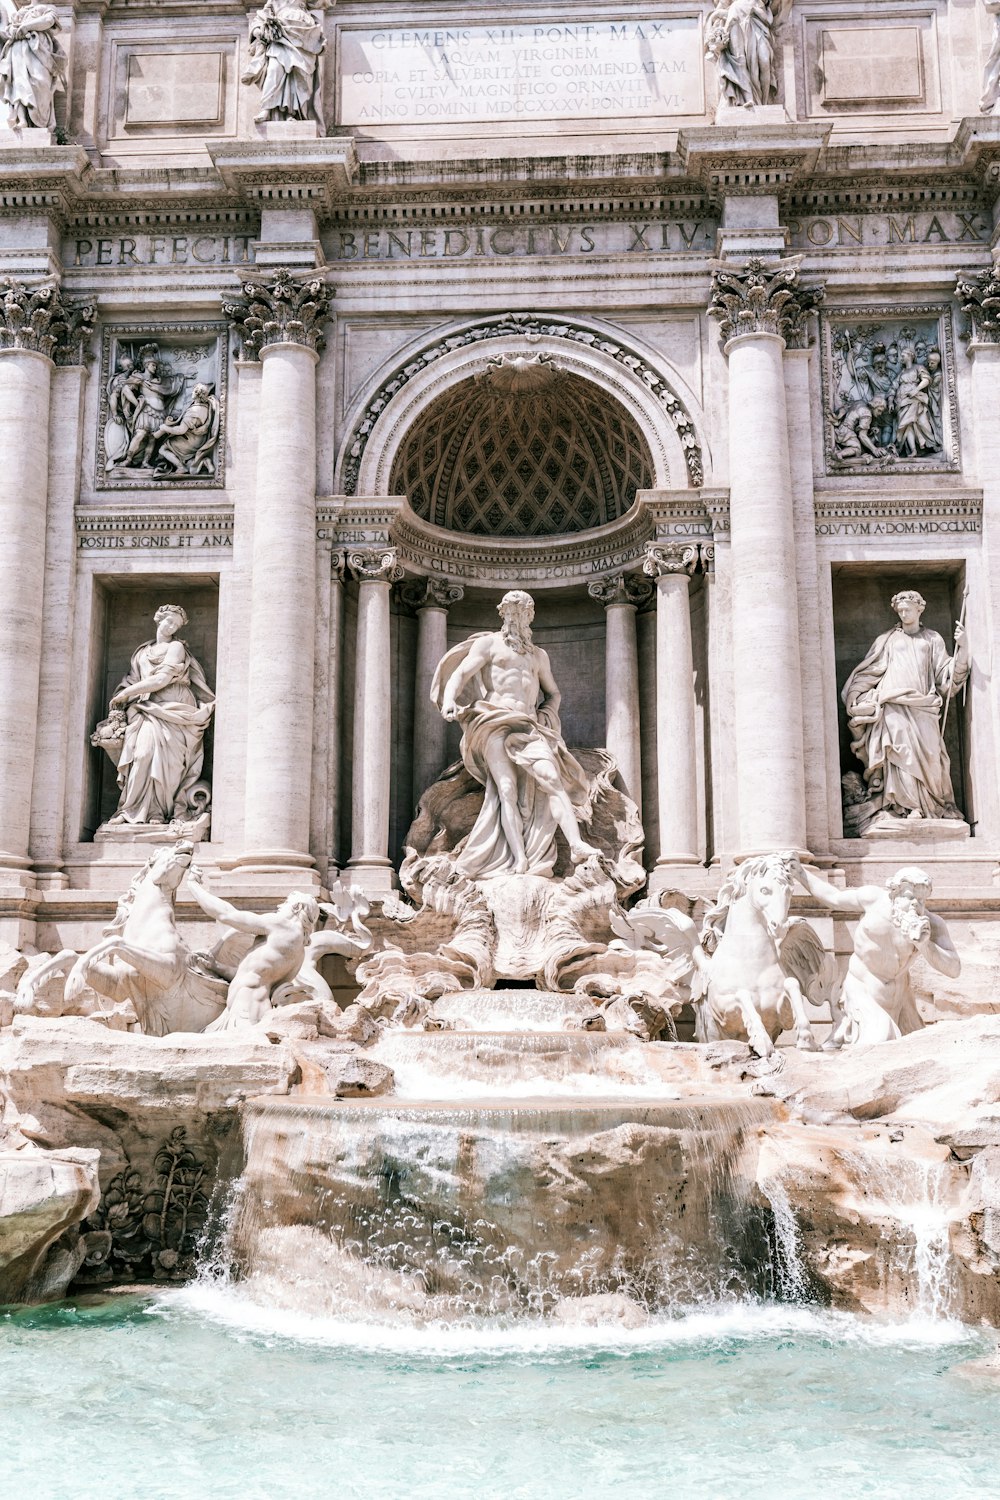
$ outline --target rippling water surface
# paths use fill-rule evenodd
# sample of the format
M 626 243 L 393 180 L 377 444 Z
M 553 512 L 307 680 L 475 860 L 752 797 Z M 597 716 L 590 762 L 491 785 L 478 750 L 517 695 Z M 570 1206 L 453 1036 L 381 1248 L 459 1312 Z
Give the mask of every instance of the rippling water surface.
M 21 1500 L 353 1500 L 466 1500 L 577 1500 L 594 1494 L 622 1500 L 820 1500 L 972 1500 L 1000 1493 L 1000 1381 L 961 1372 L 960 1366 L 992 1351 L 993 1341 L 956 1325 L 925 1322 L 890 1328 L 805 1308 L 740 1305 L 703 1309 L 630 1331 L 523 1324 L 408 1328 L 376 1327 L 257 1308 L 231 1287 L 204 1284 L 150 1298 L 87 1299 L 50 1308 L 0 1313 L 0 1407 L 4 1417 L 0 1494 Z

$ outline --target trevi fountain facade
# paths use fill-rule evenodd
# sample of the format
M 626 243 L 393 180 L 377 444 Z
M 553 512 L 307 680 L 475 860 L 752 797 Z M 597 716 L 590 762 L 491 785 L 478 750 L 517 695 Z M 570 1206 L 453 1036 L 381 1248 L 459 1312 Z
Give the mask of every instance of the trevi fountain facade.
M 1000 1300 L 1000 4 L 985 0 L 669 0 L 659 4 L 379 4 L 361 0 L 0 0 L 0 1294 L 1 1368 L 30 1393 L 54 1379 L 41 1329 L 64 1337 L 68 1367 L 98 1357 L 86 1321 L 136 1331 L 197 1390 L 203 1368 L 227 1372 L 233 1433 L 254 1430 L 229 1332 L 251 1341 L 246 1381 L 276 1339 L 289 1421 L 310 1388 L 290 1345 L 326 1337 L 323 1397 L 365 1427 L 354 1393 L 424 1405 L 450 1430 L 456 1358 L 486 1358 L 499 1431 L 549 1360 L 566 1362 L 555 1403 L 606 1399 L 575 1361 L 609 1350 L 651 1380 L 684 1348 L 737 1362 L 718 1399 L 749 1444 L 781 1379 L 781 1340 L 801 1340 L 799 1374 L 857 1394 L 896 1379 L 917 1414 L 945 1398 L 957 1414 L 943 1449 L 907 1455 L 908 1413 L 894 1413 L 900 1489 L 852 1487 L 828 1454 L 744 1494 L 986 1494 Z M 713 1448 L 698 1484 L 686 1467 L 700 1440 L 672 1404 L 679 1446 L 669 1461 L 641 1423 L 631 1449 L 610 1415 L 587 1482 L 541 1436 L 518 1446 L 448 1480 L 408 1428 L 406 1486 L 371 1431 L 352 1452 L 371 1494 L 579 1495 L 606 1481 L 629 1495 L 728 1493 L 737 1459 Z M 258 1493 L 206 1451 L 200 1487 L 159 1473 L 149 1432 L 150 1495 Z M 23 1473 L 42 1497 L 92 1492 L 38 1462 L 46 1425 L 31 1398 Z M 606 1401 L 627 1422 L 625 1376 L 607 1373 Z M 864 1416 L 858 1463 L 886 1463 Z M 307 1455 L 296 1494 L 327 1494 Z M 312 1456 L 345 1459 L 331 1432 Z

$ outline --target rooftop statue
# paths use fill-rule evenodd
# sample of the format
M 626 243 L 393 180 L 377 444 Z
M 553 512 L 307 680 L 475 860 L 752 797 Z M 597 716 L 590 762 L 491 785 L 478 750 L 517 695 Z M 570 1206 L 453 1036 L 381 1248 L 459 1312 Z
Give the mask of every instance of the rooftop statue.
M 580 864 L 598 852 L 581 834 L 580 825 L 590 814 L 591 788 L 585 772 L 562 739 L 559 715 L 560 697 L 546 652 L 531 641 L 534 602 L 526 592 L 515 590 L 505 594 L 498 607 L 502 622 L 500 631 L 477 634 L 446 654 L 436 670 L 431 689 L 432 700 L 446 719 L 462 723 L 461 758 L 470 775 L 485 788 L 483 806 L 474 826 L 455 853 L 458 872 L 472 879 L 514 874 L 551 876 L 556 864 L 556 830 L 565 834 L 573 864 Z
M 777 94 L 776 62 L 773 37 L 774 7 L 771 0 L 719 0 L 707 20 L 707 56 L 716 62 L 719 72 L 720 92 L 727 103 L 739 106 L 764 106 L 772 103 Z
M 864 775 L 873 809 L 896 819 L 962 819 L 954 798 L 949 757 L 943 740 L 942 711 L 969 673 L 968 647 L 962 622 L 955 624 L 955 655 L 949 656 L 942 636 L 920 624 L 926 601 L 915 590 L 897 592 L 891 601 L 900 623 L 878 637 L 863 660 L 849 676 L 842 693 L 853 738 L 852 749 L 865 768 Z
M 984 68 L 982 97 L 980 103 L 980 110 L 984 113 L 989 113 L 994 110 L 1000 97 L 1000 0 L 984 0 L 985 11 L 993 17 L 994 32 L 991 49 Z
M 56 128 L 54 101 L 55 93 L 65 90 L 66 58 L 59 41 L 60 24 L 54 7 L 43 4 L 24 4 L 17 0 L 0 0 L 0 100 L 7 109 L 7 128 L 39 128 L 52 131 Z
M 322 22 L 314 12 L 322 9 L 322 0 L 267 0 L 250 23 L 250 65 L 243 75 L 243 82 L 261 87 L 261 108 L 255 119 L 259 123 L 280 120 L 313 120 L 322 125 L 322 83 L 320 59 L 325 49 L 325 36 Z

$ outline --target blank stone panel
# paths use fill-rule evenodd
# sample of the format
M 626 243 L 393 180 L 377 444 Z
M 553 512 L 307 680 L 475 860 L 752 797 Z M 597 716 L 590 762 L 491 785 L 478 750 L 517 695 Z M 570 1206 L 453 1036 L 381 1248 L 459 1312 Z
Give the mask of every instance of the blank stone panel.
M 941 110 L 941 96 L 937 6 L 911 4 L 888 7 L 880 14 L 863 15 L 854 6 L 836 10 L 803 7 L 801 36 L 804 57 L 803 84 L 807 114 L 826 118 L 833 114 L 858 114 L 935 113 Z
M 183 139 L 188 150 L 191 137 L 230 137 L 236 134 L 237 87 L 239 40 L 237 36 L 202 35 L 191 36 L 174 35 L 111 40 L 110 91 L 107 115 L 107 138 L 117 143 L 147 141 L 150 137 Z

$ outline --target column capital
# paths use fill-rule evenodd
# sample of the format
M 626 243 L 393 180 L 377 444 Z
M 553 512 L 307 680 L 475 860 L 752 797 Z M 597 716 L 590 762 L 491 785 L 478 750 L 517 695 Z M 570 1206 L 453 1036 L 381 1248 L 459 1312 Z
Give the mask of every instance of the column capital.
M 648 576 L 658 579 L 671 575 L 692 574 L 697 566 L 699 551 L 697 544 L 681 541 L 647 542 L 643 570 Z
M 652 593 L 652 585 L 633 573 L 623 572 L 589 582 L 588 587 L 588 594 L 607 608 L 617 605 L 625 605 L 637 608 L 648 601 Z
M 58 281 L 52 278 L 30 285 L 9 277 L 0 278 L 0 349 L 19 350 L 41 354 L 60 364 L 83 364 L 87 355 L 87 346 L 93 330 L 96 308 L 93 302 L 63 300 Z
M 727 341 L 745 334 L 770 334 L 782 337 L 788 347 L 804 347 L 808 336 L 808 319 L 817 309 L 825 294 L 823 286 L 804 287 L 797 282 L 801 255 L 769 263 L 753 256 L 741 266 L 718 262 L 713 263 L 711 293 L 707 314 L 720 320 L 723 338 Z
M 398 561 L 398 549 L 394 546 L 374 546 L 347 552 L 347 569 L 360 583 L 371 582 L 390 584 L 398 582 L 403 578 L 403 570 Z
M 329 316 L 332 292 L 321 275 L 306 276 L 295 275 L 285 267 L 271 273 L 243 273 L 240 279 L 241 298 L 223 302 L 223 311 L 240 340 L 240 358 L 249 361 L 259 361 L 262 349 L 275 344 L 288 343 L 301 345 L 319 355 L 325 346 L 324 324 Z
M 437 608 L 447 611 L 452 605 L 461 601 L 464 597 L 464 586 L 442 578 L 428 576 L 409 580 L 403 583 L 400 592 L 404 604 L 418 612 L 427 608 Z
M 955 293 L 961 304 L 961 310 L 965 317 L 964 337 L 971 343 L 1000 344 L 1000 259 L 996 259 L 990 267 L 979 271 L 957 273 Z

